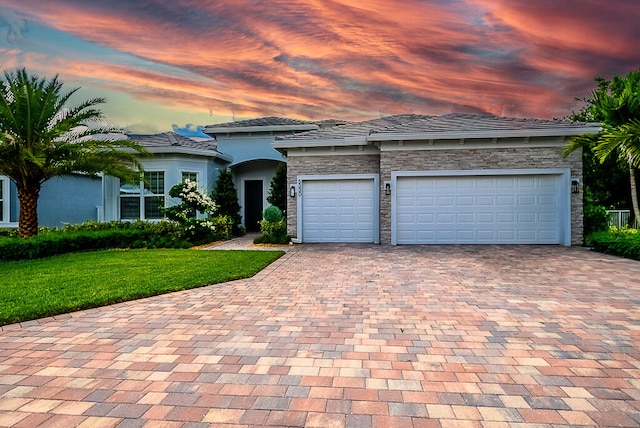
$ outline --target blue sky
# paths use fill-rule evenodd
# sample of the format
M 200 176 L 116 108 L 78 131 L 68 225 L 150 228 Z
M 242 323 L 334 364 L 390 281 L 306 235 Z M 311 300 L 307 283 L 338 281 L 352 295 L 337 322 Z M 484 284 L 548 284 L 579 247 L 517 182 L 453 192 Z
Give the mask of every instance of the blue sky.
M 472 112 L 521 117 L 551 118 L 565 116 L 580 106 L 574 98 L 585 96 L 594 86 L 592 77 L 620 75 L 639 68 L 640 4 L 637 0 L 536 0 L 454 0 L 450 1 L 404 0 L 272 0 L 268 2 L 241 0 L 91 0 L 4 0 L 0 15 L 0 55 L 4 69 L 21 66 L 44 77 L 58 74 L 69 88 L 80 86 L 79 98 L 107 97 L 103 110 L 112 122 L 136 132 L 162 132 L 172 129 L 186 130 L 213 123 L 272 115 L 303 119 L 336 118 L 358 120 L 398 113 L 444 114 L 451 112 Z

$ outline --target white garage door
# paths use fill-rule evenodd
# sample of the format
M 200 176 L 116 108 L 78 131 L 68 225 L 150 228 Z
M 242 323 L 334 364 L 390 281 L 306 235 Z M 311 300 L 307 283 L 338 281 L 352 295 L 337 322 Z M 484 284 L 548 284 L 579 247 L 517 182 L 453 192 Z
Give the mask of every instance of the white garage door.
M 478 243 L 562 244 L 560 193 L 560 175 L 499 175 L 495 176 L 404 177 L 398 177 L 396 185 L 396 243 L 401 244 Z
M 363 242 L 370 243 L 374 242 L 374 179 L 341 179 L 339 180 L 306 180 L 302 182 L 302 242 Z

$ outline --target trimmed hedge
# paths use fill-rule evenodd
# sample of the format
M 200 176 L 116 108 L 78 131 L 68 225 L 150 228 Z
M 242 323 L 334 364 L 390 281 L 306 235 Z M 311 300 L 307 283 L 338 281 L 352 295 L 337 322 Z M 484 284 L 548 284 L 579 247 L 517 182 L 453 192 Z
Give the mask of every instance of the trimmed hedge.
M 151 223 L 138 221 L 130 223 L 124 222 L 109 222 L 105 223 L 89 222 L 78 225 L 67 226 L 62 230 L 43 230 L 36 236 L 26 239 L 15 237 L 0 237 L 0 261 L 26 260 L 73 252 L 114 248 L 187 248 L 193 246 L 193 242 L 184 238 L 181 228 L 177 225 L 169 222 Z
M 600 252 L 637 260 L 640 260 L 640 231 L 636 229 L 617 229 L 613 228 L 608 231 L 597 232 L 590 234 L 587 238 L 587 242 L 592 246 L 594 250 Z

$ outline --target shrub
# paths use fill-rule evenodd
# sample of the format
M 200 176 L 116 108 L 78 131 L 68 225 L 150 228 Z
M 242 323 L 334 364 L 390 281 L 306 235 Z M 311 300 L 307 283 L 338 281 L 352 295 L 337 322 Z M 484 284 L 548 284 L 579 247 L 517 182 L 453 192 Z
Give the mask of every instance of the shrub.
M 278 164 L 274 175 L 271 181 L 270 186 L 269 193 L 267 197 L 267 202 L 277 207 L 284 212 L 287 207 L 287 198 L 288 194 L 287 187 L 287 170 L 286 163 L 283 162 Z
M 103 229 L 93 224 L 88 224 L 81 227 L 97 227 L 97 230 L 46 230 L 33 237 L 27 239 L 16 237 L 9 237 L 0 239 L 0 260 L 6 261 L 15 260 L 25 260 L 46 257 L 65 253 L 92 250 L 97 250 L 113 248 L 187 248 L 193 245 L 188 241 L 177 236 L 173 227 L 164 224 L 159 227 L 164 229 L 164 233 L 155 233 L 153 224 L 149 227 L 135 227 L 139 224 L 109 229 Z
M 212 196 L 218 206 L 217 213 L 220 215 L 225 215 L 230 217 L 233 224 L 233 228 L 232 232 L 234 236 L 241 236 L 244 231 L 240 226 L 242 219 L 239 214 L 240 206 L 238 202 L 237 193 L 231 172 L 224 168 L 220 173 L 213 191 Z
M 602 231 L 606 231 L 609 227 L 610 216 L 607 212 L 605 207 L 600 205 L 586 205 L 584 209 L 584 231 L 585 235 L 589 235 L 594 232 Z
M 277 207 L 273 205 L 268 206 L 263 212 L 263 219 L 269 222 L 276 222 L 280 221 L 283 217 L 282 211 Z
M 286 222 L 282 215 L 282 211 L 276 206 L 268 206 L 263 212 L 263 218 L 260 222 L 260 224 L 262 235 L 254 240 L 254 243 L 286 244 L 290 241 L 290 237 L 287 234 Z
M 230 239 L 230 227 L 226 224 L 233 221 L 226 215 L 209 218 L 197 218 L 197 212 L 210 215 L 215 213 L 217 209 L 215 202 L 197 188 L 197 183 L 187 179 L 183 182 L 172 187 L 169 192 L 170 197 L 179 198 L 181 203 L 162 209 L 168 219 L 174 221 L 181 227 L 184 238 L 197 245 L 218 240 L 226 239 Z
M 637 260 L 640 260 L 640 231 L 636 229 L 622 229 L 612 228 L 608 231 L 602 231 L 593 233 L 588 236 L 588 240 L 593 248 L 595 250 L 603 253 L 615 255 Z

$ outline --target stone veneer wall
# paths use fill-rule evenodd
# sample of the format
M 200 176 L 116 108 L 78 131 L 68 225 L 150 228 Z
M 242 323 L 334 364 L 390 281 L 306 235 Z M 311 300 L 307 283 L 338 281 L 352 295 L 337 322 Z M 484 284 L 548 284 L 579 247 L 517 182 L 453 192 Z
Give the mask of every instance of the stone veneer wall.
M 563 147 L 529 148 L 501 148 L 495 147 L 488 149 L 420 150 L 394 151 L 382 151 L 380 159 L 380 183 L 391 180 L 391 172 L 408 171 L 454 170 L 498 169 L 528 169 L 571 168 L 571 178 L 580 178 L 580 194 L 571 194 L 571 239 L 572 245 L 583 245 L 583 206 L 582 183 L 582 160 L 580 151 L 576 151 L 566 158 L 562 157 Z M 380 244 L 391 244 L 391 197 L 381 192 L 380 199 L 381 208 L 380 225 Z
M 337 154 L 335 155 L 327 155 L 289 156 L 287 160 L 287 182 L 288 186 L 297 182 L 298 176 L 305 175 L 323 175 L 346 174 L 378 174 L 380 169 L 379 160 L 379 156 L 374 154 L 350 155 Z M 294 198 L 288 197 L 287 206 L 287 228 L 288 234 L 295 238 L 297 237 L 297 205 L 298 197 Z

